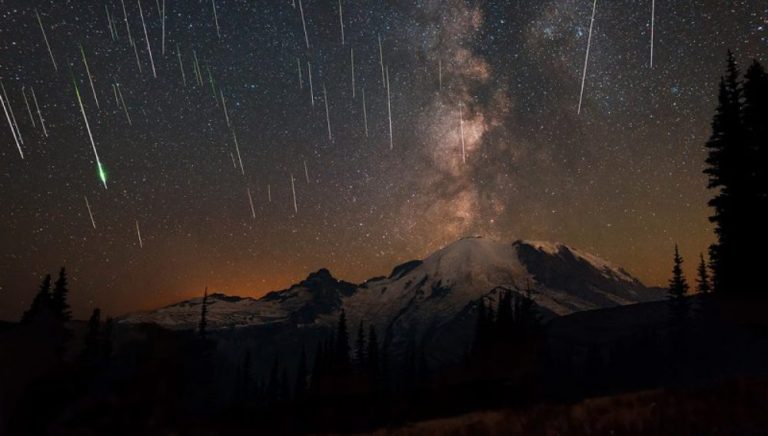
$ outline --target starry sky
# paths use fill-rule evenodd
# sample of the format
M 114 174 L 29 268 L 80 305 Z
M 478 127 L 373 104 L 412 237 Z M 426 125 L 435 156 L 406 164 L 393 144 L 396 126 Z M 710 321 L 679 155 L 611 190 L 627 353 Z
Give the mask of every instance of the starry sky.
M 422 257 L 462 236 L 479 235 L 510 241 L 520 238 L 560 241 L 591 252 L 625 268 L 649 285 L 664 284 L 669 276 L 673 243 L 679 242 L 691 276 L 697 256 L 713 241 L 702 162 L 719 79 L 729 47 L 741 63 L 768 58 L 768 4 L 760 0 L 655 0 L 653 68 L 650 64 L 652 0 L 597 1 L 581 114 L 577 112 L 593 3 L 588 0 L 341 0 L 323 0 L 166 0 L 163 33 L 163 0 L 125 0 L 130 41 L 120 1 L 0 0 L 0 76 L 22 140 L 22 159 L 6 118 L 0 129 L 0 319 L 17 319 L 32 299 L 42 275 L 66 264 L 71 276 L 71 300 L 76 316 L 84 316 L 97 305 L 113 316 L 200 295 L 205 287 L 230 294 L 256 296 L 294 283 L 322 266 L 350 282 L 388 273 L 399 262 Z M 75 91 L 76 83 L 106 177 L 105 190 Z M 53 62 L 37 20 L 36 9 L 52 50 Z M 45 136 L 32 96 L 33 89 L 47 131 Z

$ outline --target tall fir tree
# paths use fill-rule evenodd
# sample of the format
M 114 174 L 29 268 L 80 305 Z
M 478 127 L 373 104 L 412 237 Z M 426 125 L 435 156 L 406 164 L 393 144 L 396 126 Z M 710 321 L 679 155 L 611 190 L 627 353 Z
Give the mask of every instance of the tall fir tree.
M 53 309 L 58 319 L 64 322 L 71 320 L 71 313 L 67 298 L 68 296 L 68 282 L 66 270 L 63 266 L 60 270 L 58 278 L 55 283 L 51 298 Z
M 754 227 L 753 244 L 762 248 L 768 244 L 768 183 L 768 74 L 759 62 L 753 61 L 744 76 L 743 95 L 744 93 L 743 120 L 745 127 L 748 146 L 750 147 L 751 161 L 753 163 L 751 176 L 757 204 L 752 209 L 752 223 Z M 757 256 L 748 256 L 755 261 L 751 266 L 754 275 L 751 279 L 755 281 L 754 286 L 758 286 L 762 281 L 758 276 L 761 272 L 761 259 Z
M 683 271 L 683 259 L 679 252 L 679 249 L 676 243 L 674 254 L 674 263 L 672 275 L 669 286 L 668 294 L 670 302 L 671 315 L 674 323 L 684 322 L 688 315 L 688 301 L 687 296 L 689 287 Z
M 715 291 L 736 294 L 748 292 L 755 284 L 752 276 L 754 268 L 750 266 L 747 254 L 754 237 L 755 227 L 754 211 L 756 196 L 753 181 L 755 160 L 750 152 L 742 114 L 743 102 L 743 90 L 738 67 L 732 53 L 728 51 L 726 75 L 721 79 L 718 100 L 718 106 L 712 124 L 712 133 L 706 145 L 708 152 L 705 172 L 709 177 L 708 188 L 717 190 L 716 195 L 708 202 L 715 212 L 709 219 L 714 223 L 718 241 L 710 247 L 710 256 L 713 272 L 713 286 Z
M 51 314 L 52 306 L 50 289 L 51 291 L 51 275 L 47 274 L 43 280 L 38 291 L 29 308 L 23 315 L 21 321 L 24 323 L 28 323 L 39 320 Z
M 711 287 L 709 274 L 708 267 L 705 261 L 703 253 L 700 256 L 700 262 L 697 269 L 697 283 L 696 290 L 698 294 L 707 294 L 711 292 Z
M 201 337 L 206 337 L 207 333 L 207 315 L 208 293 L 208 288 L 206 287 L 205 289 L 201 307 L 201 314 L 198 328 L 198 332 Z

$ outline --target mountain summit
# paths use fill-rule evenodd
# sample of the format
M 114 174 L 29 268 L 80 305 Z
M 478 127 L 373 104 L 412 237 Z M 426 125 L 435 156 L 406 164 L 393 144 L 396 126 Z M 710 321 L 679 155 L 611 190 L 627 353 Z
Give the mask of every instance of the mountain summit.
M 450 348 L 449 355 L 462 352 L 471 339 L 476 309 L 479 300 L 495 301 L 500 289 L 509 289 L 517 293 L 529 292 L 545 318 L 588 310 L 662 299 L 665 292 L 644 285 L 625 271 L 591 254 L 557 243 L 520 240 L 512 243 L 504 243 L 478 237 L 460 239 L 437 251 L 425 259 L 406 262 L 394 268 L 388 277 L 373 278 L 359 285 L 337 280 L 326 268 L 313 273 L 303 281 L 284 290 L 272 292 L 259 299 L 209 295 L 208 324 L 210 329 L 269 326 L 284 329 L 331 329 L 343 308 L 352 327 L 361 321 L 376 328 L 386 346 L 398 350 L 415 341 L 427 350 Z M 122 317 L 120 323 L 155 323 L 171 329 L 192 329 L 197 325 L 202 299 L 197 298 L 152 311 Z

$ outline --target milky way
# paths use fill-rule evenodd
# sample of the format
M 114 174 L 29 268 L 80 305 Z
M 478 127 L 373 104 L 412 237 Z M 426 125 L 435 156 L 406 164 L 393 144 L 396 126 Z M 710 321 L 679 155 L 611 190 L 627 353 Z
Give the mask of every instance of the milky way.
M 650 284 L 662 284 L 668 274 L 671 246 L 678 241 L 685 256 L 693 260 L 712 240 L 703 169 L 703 151 L 727 48 L 743 63 L 768 53 L 768 5 L 762 1 L 655 1 L 651 40 L 652 1 L 598 1 L 581 113 L 577 109 L 593 1 L 586 0 L 486 1 L 442 0 L 167 1 L 163 4 L 125 2 L 126 22 L 120 0 L 101 2 L 0 0 L 0 74 L 23 141 L 24 160 L 5 121 L 0 138 L 0 318 L 16 318 L 30 301 L 40 276 L 65 264 L 71 271 L 75 312 L 80 315 L 98 305 L 113 315 L 197 295 L 206 287 L 233 294 L 256 295 L 291 284 L 321 266 L 351 282 L 386 273 L 393 265 L 428 253 L 462 236 L 478 234 L 509 241 L 519 238 L 557 240 L 590 251 L 622 266 Z M 81 89 L 94 90 L 83 102 L 109 187 L 103 187 L 70 75 Z M 22 89 L 34 90 L 40 124 L 28 116 Z

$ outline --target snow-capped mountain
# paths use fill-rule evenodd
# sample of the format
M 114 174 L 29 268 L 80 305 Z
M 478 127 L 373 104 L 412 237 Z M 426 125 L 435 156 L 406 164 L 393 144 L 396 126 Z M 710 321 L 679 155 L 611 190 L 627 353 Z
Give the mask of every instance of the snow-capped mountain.
M 269 326 L 284 330 L 321 328 L 326 330 L 333 327 L 342 308 L 346 311 L 351 330 L 362 323 L 375 326 L 385 345 L 394 350 L 404 350 L 408 344 L 416 344 L 431 355 L 449 358 L 466 349 L 471 340 L 477 303 L 482 299 L 493 302 L 501 288 L 522 292 L 529 291 L 545 317 L 564 315 L 580 311 L 657 300 L 664 297 L 663 291 L 645 286 L 622 269 L 592 255 L 562 244 L 530 241 L 503 243 L 477 237 L 460 239 L 422 260 L 415 260 L 396 266 L 388 277 L 373 278 L 359 285 L 336 280 L 326 269 L 311 274 L 303 281 L 285 290 L 272 292 L 259 299 L 234 297 L 217 294 L 209 295 L 207 320 L 210 329 Z M 154 323 L 173 329 L 195 329 L 199 320 L 202 298 L 196 298 L 154 311 L 125 316 L 120 323 Z

